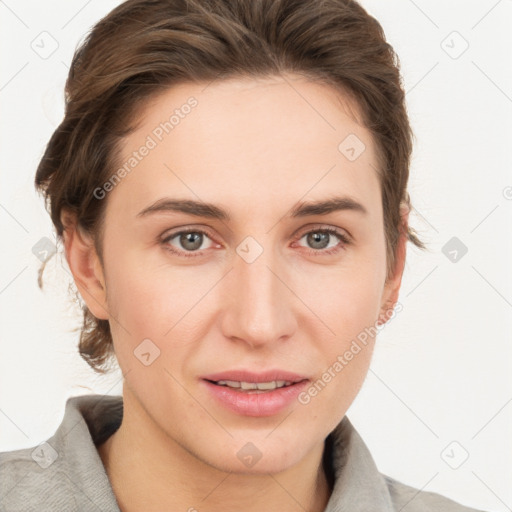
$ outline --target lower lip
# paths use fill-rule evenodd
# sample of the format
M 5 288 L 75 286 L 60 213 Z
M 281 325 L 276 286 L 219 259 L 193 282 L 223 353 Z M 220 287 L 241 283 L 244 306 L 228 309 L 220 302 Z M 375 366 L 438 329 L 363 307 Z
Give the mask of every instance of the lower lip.
M 261 417 L 262 416 L 271 416 L 280 413 L 292 404 L 297 398 L 300 393 L 308 384 L 307 380 L 302 381 L 285 387 L 259 393 L 249 393 L 225 386 L 216 385 L 209 381 L 203 380 L 207 388 L 217 401 L 226 408 L 240 415 Z

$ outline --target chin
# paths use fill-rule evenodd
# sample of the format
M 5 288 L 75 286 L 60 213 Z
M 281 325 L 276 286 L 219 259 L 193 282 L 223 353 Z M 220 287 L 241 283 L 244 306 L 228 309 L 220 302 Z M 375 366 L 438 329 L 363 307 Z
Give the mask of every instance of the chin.
M 292 467 L 299 461 L 284 461 L 274 457 L 263 461 L 263 457 L 251 467 L 247 467 L 237 461 L 227 460 L 222 465 L 216 464 L 216 467 L 222 471 L 240 475 L 251 475 L 256 476 L 260 475 L 277 474 L 284 472 Z
M 221 453 L 213 454 L 208 459 L 202 458 L 208 464 L 224 472 L 243 475 L 263 475 L 271 473 L 275 474 L 283 472 L 298 464 L 306 454 L 290 445 L 285 446 L 281 443 L 272 444 L 268 443 L 254 443 L 250 442 L 232 443 L 236 446 L 226 446 L 222 449 Z M 303 443 L 301 448 L 304 448 Z M 229 455 L 231 452 L 233 456 Z

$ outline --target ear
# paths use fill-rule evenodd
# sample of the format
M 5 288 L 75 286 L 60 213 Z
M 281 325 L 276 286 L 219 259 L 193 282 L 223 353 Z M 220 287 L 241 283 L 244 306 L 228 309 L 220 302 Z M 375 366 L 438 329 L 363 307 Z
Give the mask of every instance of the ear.
M 385 284 L 381 302 L 381 307 L 377 324 L 382 325 L 388 321 L 395 305 L 398 300 L 405 263 L 406 257 L 407 232 L 409 209 L 403 209 L 401 213 L 402 223 L 402 227 L 396 249 L 396 255 L 394 268 L 392 273 Z
M 109 314 L 107 306 L 105 281 L 103 271 L 100 260 L 95 249 L 92 237 L 81 230 L 76 221 L 76 216 L 68 211 L 62 211 L 61 220 L 65 228 L 63 233 L 66 258 L 69 267 L 73 275 L 75 283 L 82 297 L 91 313 L 97 318 L 107 320 L 109 319 Z

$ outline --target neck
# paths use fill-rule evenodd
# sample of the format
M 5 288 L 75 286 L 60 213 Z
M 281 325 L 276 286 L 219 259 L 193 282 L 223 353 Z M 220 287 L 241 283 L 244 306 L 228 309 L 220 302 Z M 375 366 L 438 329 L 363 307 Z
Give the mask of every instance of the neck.
M 328 502 L 331 490 L 323 468 L 324 443 L 319 444 L 296 465 L 281 472 L 272 474 L 245 474 L 222 471 L 197 458 L 177 442 L 160 430 L 140 428 L 140 420 L 131 413 L 131 404 L 125 404 L 121 426 L 98 450 L 120 508 L 122 512 L 145 510 L 167 510 L 171 503 L 173 510 L 196 511 L 207 508 L 211 512 L 278 510 L 285 512 L 323 512 Z

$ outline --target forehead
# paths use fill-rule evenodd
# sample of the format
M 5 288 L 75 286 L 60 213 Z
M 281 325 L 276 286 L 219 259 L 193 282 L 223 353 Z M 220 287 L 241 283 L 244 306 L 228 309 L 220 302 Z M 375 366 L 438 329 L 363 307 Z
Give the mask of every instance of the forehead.
M 278 78 L 239 78 L 199 84 L 187 83 L 176 85 L 151 99 L 142 110 L 137 128 L 123 142 L 117 169 L 124 168 L 123 177 L 109 194 L 109 209 L 120 205 L 126 214 L 133 216 L 150 202 L 166 195 L 229 205 L 229 209 L 245 211 L 253 204 L 289 208 L 300 200 L 312 200 L 335 194 L 347 194 L 359 199 L 370 210 L 380 206 L 380 189 L 376 173 L 377 159 L 374 145 L 370 134 L 360 121 L 357 106 L 346 96 L 326 85 L 310 81 L 294 74 Z

